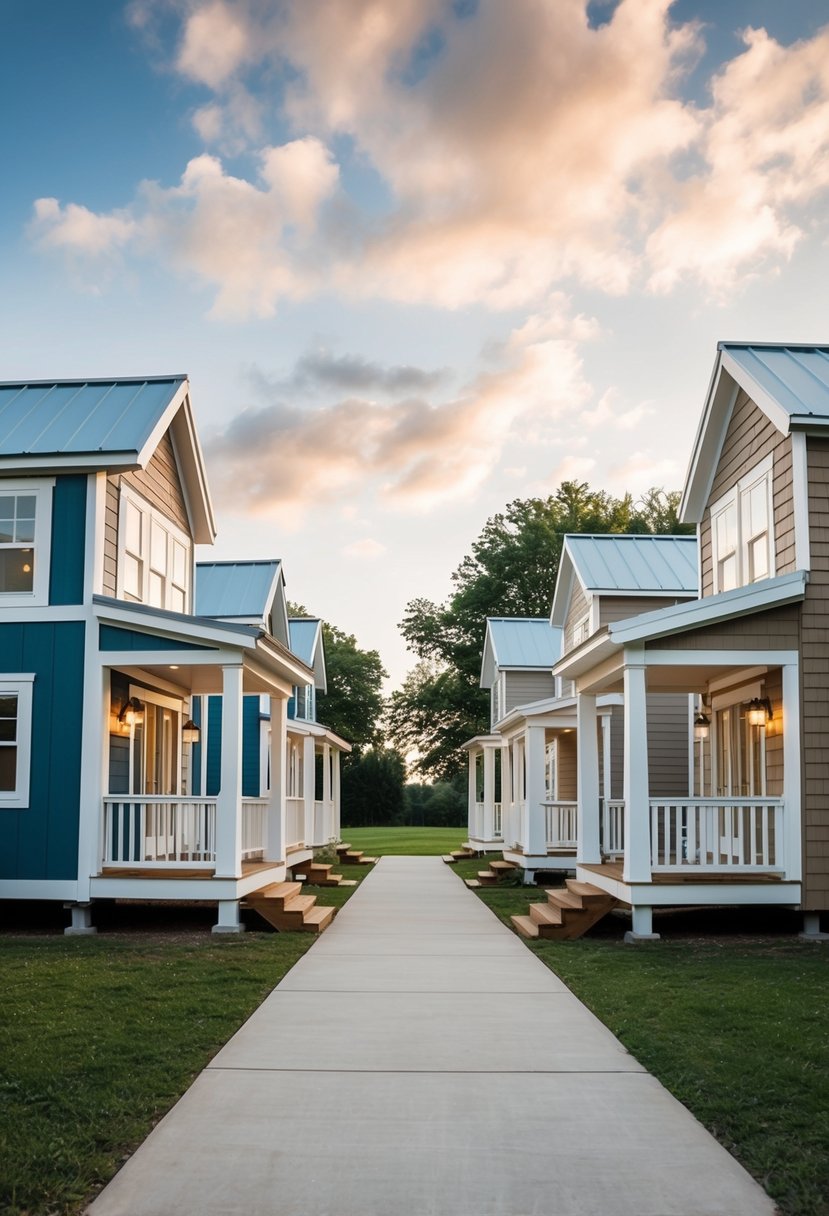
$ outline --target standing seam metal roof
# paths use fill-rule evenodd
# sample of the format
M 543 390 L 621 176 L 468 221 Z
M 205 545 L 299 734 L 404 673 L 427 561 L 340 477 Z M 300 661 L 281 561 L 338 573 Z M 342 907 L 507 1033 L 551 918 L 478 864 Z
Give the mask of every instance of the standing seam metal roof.
M 551 625 L 546 618 L 487 618 L 487 626 L 496 664 L 500 668 L 533 668 L 550 669 L 561 655 L 561 630 Z
M 569 534 L 566 538 L 567 549 L 580 580 L 588 591 L 629 593 L 644 592 L 674 592 L 696 595 L 698 588 L 697 541 L 696 536 L 659 535 Z
M 98 452 L 140 452 L 160 419 L 186 379 L 184 375 L 144 379 L 30 382 L 0 383 L 0 456 L 55 454 L 73 455 Z
M 290 650 L 308 666 L 313 667 L 315 645 L 321 620 L 317 618 L 289 618 Z
M 195 598 L 197 616 L 223 618 L 235 617 L 264 619 L 271 606 L 270 599 L 275 580 L 281 565 L 280 560 L 272 560 L 206 563 L 196 563 Z
M 744 372 L 753 380 L 790 416 L 829 418 L 829 347 L 804 345 L 756 344 L 721 342 L 718 347 Z

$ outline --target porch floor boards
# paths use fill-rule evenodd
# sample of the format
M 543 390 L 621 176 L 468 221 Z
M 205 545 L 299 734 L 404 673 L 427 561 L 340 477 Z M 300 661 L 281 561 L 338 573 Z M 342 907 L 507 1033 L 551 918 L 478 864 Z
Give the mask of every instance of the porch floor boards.
M 215 875 L 215 867 L 197 868 L 163 868 L 162 867 L 103 867 L 100 873 L 102 877 L 119 878 L 168 879 L 172 880 L 191 879 L 212 879 Z M 246 878 L 253 874 L 286 865 L 284 861 L 242 861 L 242 877 Z
M 731 873 L 726 871 L 716 872 L 705 871 L 690 873 L 686 870 L 662 871 L 653 874 L 648 885 L 674 885 L 679 883 L 694 884 L 706 883 L 711 884 L 723 883 L 734 884 L 779 883 L 785 880 L 783 874 L 766 872 L 756 873 L 739 872 Z M 624 883 L 622 862 L 610 862 L 612 863 L 592 864 L 579 863 L 579 869 L 595 873 L 618 882 Z

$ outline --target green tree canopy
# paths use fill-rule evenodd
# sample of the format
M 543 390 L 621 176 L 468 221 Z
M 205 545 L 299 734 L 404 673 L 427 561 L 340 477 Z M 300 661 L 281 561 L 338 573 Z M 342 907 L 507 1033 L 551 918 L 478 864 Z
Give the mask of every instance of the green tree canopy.
M 402 750 L 415 756 L 414 769 L 435 779 L 448 779 L 461 765 L 460 743 L 489 728 L 488 697 L 478 686 L 487 616 L 548 616 L 564 539 L 567 533 L 673 533 L 689 530 L 678 523 L 679 493 L 652 488 L 637 503 L 629 493 L 617 499 L 605 492 L 591 490 L 586 483 L 564 482 L 552 496 L 513 501 L 488 521 L 452 576 L 453 591 L 443 604 L 419 598 L 409 602 L 400 629 L 408 645 L 420 661 L 399 690 L 392 694 L 386 715 L 391 737 Z
M 352 745 L 354 755 L 359 755 L 365 748 L 379 746 L 384 738 L 381 723 L 384 706 L 382 683 L 387 676 L 377 650 L 362 650 L 353 636 L 326 622 L 322 622 L 328 692 L 318 698 L 318 719 Z M 288 603 L 289 616 L 307 617 L 312 615 L 303 606 Z
M 388 825 L 402 822 L 404 812 L 404 789 L 406 770 L 404 759 L 396 750 L 370 747 L 356 757 L 342 771 L 341 816 L 343 827 Z

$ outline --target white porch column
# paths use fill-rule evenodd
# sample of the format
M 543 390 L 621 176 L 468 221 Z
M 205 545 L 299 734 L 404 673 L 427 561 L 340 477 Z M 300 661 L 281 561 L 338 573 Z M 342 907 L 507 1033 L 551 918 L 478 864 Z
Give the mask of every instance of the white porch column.
M 477 780 L 477 754 L 475 748 L 470 748 L 468 752 L 468 835 L 470 840 L 476 838 L 476 814 L 477 792 L 476 788 Z
M 284 861 L 286 856 L 286 752 L 287 730 L 287 699 L 283 697 L 270 697 L 271 730 L 270 735 L 270 797 L 267 812 L 267 860 Z
M 330 835 L 331 813 L 331 745 L 326 741 L 323 746 L 323 828 L 322 839 L 313 841 L 317 845 L 325 845 L 328 841 Z
M 577 813 L 578 820 L 577 863 L 588 864 L 599 864 L 601 860 L 600 831 L 598 743 L 596 695 L 578 694 L 577 701 Z
M 612 797 L 612 762 L 611 739 L 611 715 L 603 714 L 600 719 L 602 754 L 602 783 L 601 796 L 605 803 Z
M 494 837 L 494 789 L 495 767 L 495 749 L 491 746 L 484 746 L 483 752 L 483 838 L 487 841 L 492 841 Z
M 625 844 L 623 877 L 625 882 L 648 882 L 651 878 L 651 856 L 646 691 L 646 669 L 644 665 L 626 665 L 624 671 L 624 801 Z
M 316 775 L 314 737 L 306 735 L 303 741 L 304 815 L 304 833 L 303 842 L 307 848 L 313 845 L 314 825 L 314 814 Z
M 546 793 L 545 770 L 545 731 L 543 726 L 527 726 L 525 736 L 526 789 L 526 837 L 522 842 L 525 852 L 533 856 L 546 855 L 546 815 L 544 803 Z
M 341 838 L 341 773 L 340 769 L 341 755 L 339 749 L 334 749 L 332 760 L 332 834 L 335 841 L 339 842 Z
M 788 664 L 782 667 L 782 687 L 783 779 L 784 801 L 783 839 L 785 874 L 788 881 L 800 881 L 802 877 L 802 818 L 801 763 L 801 733 L 798 665 Z
M 216 877 L 242 877 L 241 851 L 242 835 L 241 808 L 242 788 L 243 688 L 243 670 L 241 665 L 228 665 L 221 668 L 223 677 L 220 785 L 216 805 Z
M 511 746 L 502 744 L 501 751 L 501 774 L 502 834 L 505 846 L 510 847 L 515 840 L 514 819 L 514 804 L 512 786 Z
M 86 631 L 86 650 L 83 697 L 83 715 L 81 731 L 81 764 L 77 899 L 82 904 L 89 900 L 91 889 L 91 876 L 100 872 L 103 855 L 103 797 L 109 790 L 109 719 L 111 695 L 111 674 L 109 668 L 100 668 L 97 659 L 97 624 L 94 631 L 89 626 Z

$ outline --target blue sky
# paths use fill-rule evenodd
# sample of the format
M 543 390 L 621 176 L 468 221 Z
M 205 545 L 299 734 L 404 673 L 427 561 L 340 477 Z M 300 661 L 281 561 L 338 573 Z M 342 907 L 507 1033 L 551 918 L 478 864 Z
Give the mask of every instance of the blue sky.
M 445 596 L 450 575 L 487 517 L 513 498 L 548 493 L 568 476 L 617 492 L 680 487 L 718 338 L 825 341 L 829 167 L 829 33 L 824 3 L 556 0 L 326 0 L 318 5 L 296 0 L 6 0 L 0 8 L 0 154 L 2 378 L 188 372 L 221 528 L 214 556 L 283 556 L 291 596 L 380 650 L 395 680 L 411 665 L 395 630 L 409 598 Z

